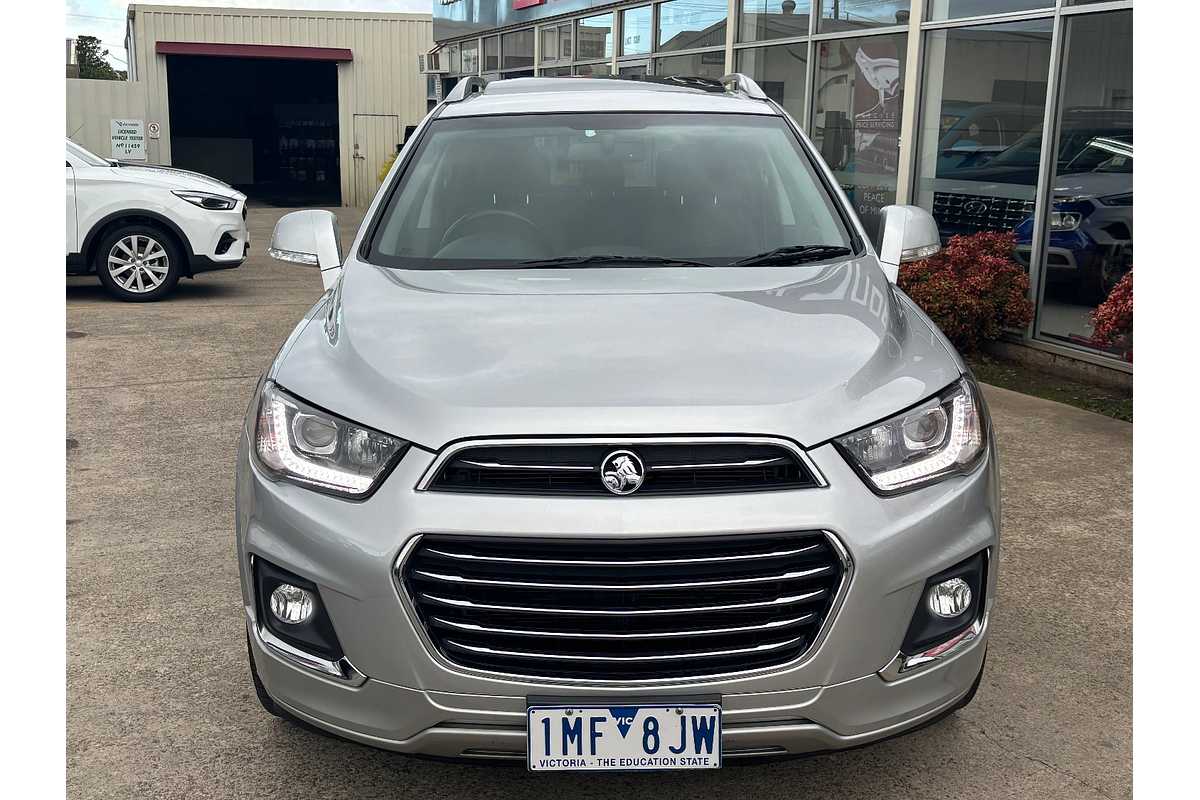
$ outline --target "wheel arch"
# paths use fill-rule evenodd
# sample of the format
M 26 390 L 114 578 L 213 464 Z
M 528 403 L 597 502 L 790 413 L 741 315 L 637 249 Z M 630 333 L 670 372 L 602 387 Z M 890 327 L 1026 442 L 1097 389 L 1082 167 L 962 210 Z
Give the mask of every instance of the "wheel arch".
M 191 261 L 195 255 L 188 239 L 181 228 L 174 222 L 160 213 L 144 209 L 123 209 L 103 217 L 94 224 L 84 239 L 80 251 L 90 272 L 95 270 L 96 249 L 107 233 L 122 226 L 132 224 L 142 224 L 159 228 L 174 239 L 174 243 L 183 255 L 183 274 L 188 276 L 192 274 Z

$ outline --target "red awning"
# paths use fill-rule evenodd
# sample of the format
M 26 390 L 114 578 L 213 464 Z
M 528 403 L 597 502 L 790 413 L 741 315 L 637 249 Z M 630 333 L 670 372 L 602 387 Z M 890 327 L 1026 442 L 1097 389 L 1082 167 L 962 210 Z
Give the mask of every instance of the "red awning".
M 157 41 L 155 50 L 158 54 L 169 55 L 188 55 L 275 59 L 311 60 L 318 61 L 352 61 L 352 51 L 347 48 L 218 43 L 198 42 L 181 42 Z

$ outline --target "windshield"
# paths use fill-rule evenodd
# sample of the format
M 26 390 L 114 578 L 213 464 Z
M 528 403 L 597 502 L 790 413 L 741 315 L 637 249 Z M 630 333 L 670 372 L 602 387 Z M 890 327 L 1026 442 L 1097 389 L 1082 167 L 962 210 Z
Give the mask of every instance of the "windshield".
M 66 140 L 66 147 L 69 154 L 74 158 L 90 166 L 112 166 L 111 162 L 96 155 L 87 150 L 70 140 Z
M 730 264 L 784 248 L 806 247 L 796 261 L 833 257 L 853 245 L 829 196 L 785 121 L 777 117 L 744 115 L 627 113 L 533 115 L 435 120 L 378 219 L 367 256 L 373 263 L 400 268 L 451 269 L 552 265 L 583 266 L 603 257 L 622 266 L 654 266 L 653 260 L 671 259 L 673 266 Z

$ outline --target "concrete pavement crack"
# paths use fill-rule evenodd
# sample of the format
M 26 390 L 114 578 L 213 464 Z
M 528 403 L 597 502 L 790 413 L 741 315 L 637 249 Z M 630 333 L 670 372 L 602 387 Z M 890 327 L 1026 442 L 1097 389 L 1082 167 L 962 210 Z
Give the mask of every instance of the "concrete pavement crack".
M 1016 751 L 1011 749 L 992 736 L 986 729 L 976 723 L 960 717 L 963 722 L 980 733 L 983 737 L 1004 753 L 1013 757 L 1023 759 L 1040 765 L 1057 774 L 1062 775 L 1088 788 L 1109 800 L 1117 800 L 1102 788 L 1082 779 L 1070 771 L 1037 757 Z

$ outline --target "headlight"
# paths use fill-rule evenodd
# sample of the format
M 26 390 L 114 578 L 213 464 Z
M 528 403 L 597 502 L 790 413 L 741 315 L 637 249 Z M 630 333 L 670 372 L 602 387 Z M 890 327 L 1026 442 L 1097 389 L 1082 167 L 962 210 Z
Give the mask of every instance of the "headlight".
M 220 195 L 198 191 L 172 191 L 174 195 L 199 207 L 210 210 L 232 210 L 236 205 L 238 200 Z
M 1052 211 L 1050 214 L 1050 228 L 1054 231 L 1072 231 L 1078 229 L 1082 219 L 1082 214 L 1075 212 L 1068 212 Z
M 255 443 L 258 459 L 273 475 L 311 488 L 349 498 L 362 498 L 369 494 L 408 446 L 408 442 L 352 423 L 315 408 L 287 394 L 270 382 L 265 382 L 260 398 L 257 416 Z
M 902 414 L 834 440 L 842 453 L 879 494 L 894 494 L 924 486 L 951 475 L 965 473 L 975 466 L 985 451 L 987 433 L 976 386 L 969 380 L 964 378 L 933 398 Z

